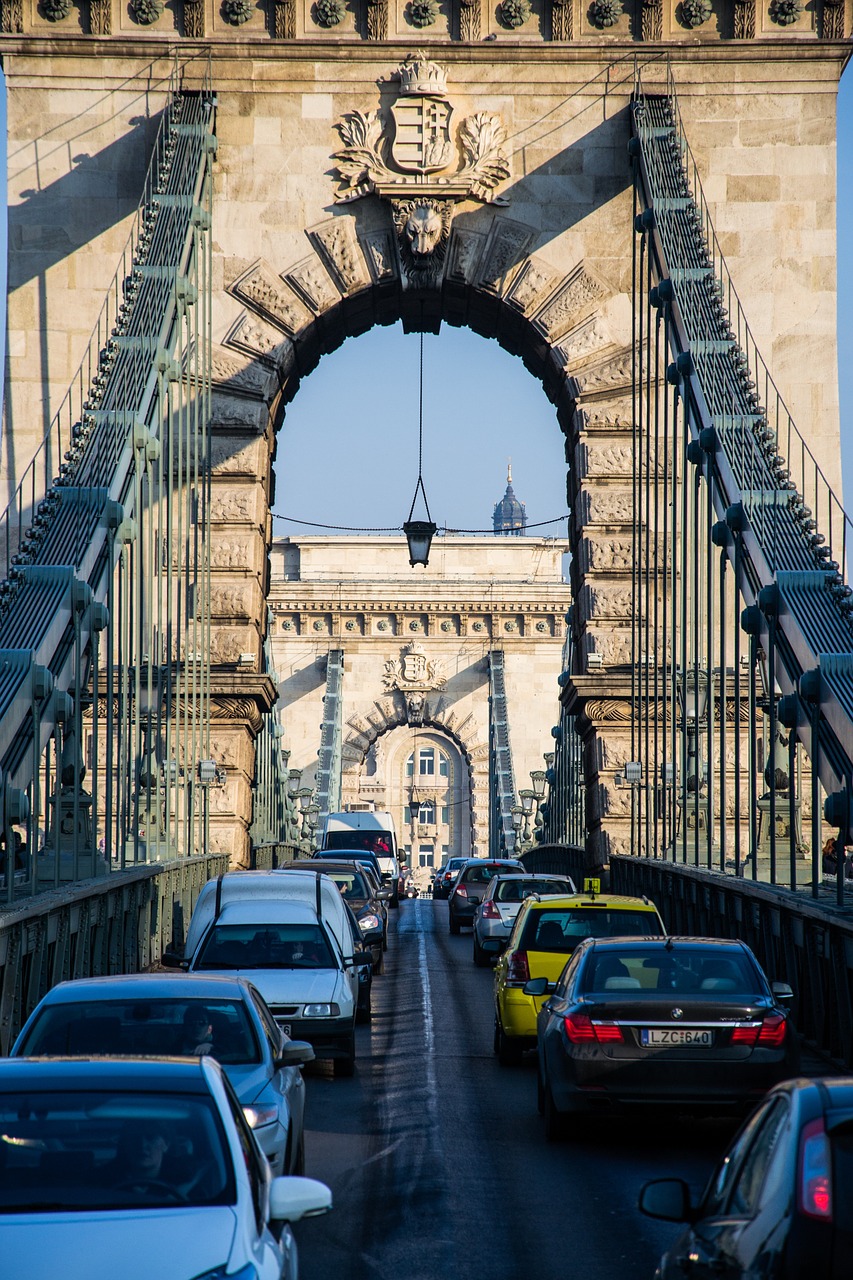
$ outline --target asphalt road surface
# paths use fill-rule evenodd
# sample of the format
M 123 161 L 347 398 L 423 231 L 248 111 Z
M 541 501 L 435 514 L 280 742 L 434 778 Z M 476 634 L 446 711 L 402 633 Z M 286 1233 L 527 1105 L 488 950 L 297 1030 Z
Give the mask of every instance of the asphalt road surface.
M 373 1022 L 357 1031 L 357 1070 L 353 1080 L 334 1080 L 328 1063 L 307 1068 L 306 1174 L 325 1180 L 333 1189 L 334 1211 L 297 1227 L 303 1280 L 651 1280 L 658 1258 L 678 1229 L 646 1219 L 636 1210 L 638 1191 L 647 1178 L 683 1175 L 697 1192 L 734 1131 L 734 1122 L 678 1116 L 600 1122 L 580 1140 L 547 1144 L 536 1106 L 535 1058 L 514 1069 L 501 1068 L 493 1054 L 492 972 L 474 967 L 470 930 L 452 938 L 447 931 L 447 903 L 408 899 L 393 913 L 385 973 L 373 981 Z

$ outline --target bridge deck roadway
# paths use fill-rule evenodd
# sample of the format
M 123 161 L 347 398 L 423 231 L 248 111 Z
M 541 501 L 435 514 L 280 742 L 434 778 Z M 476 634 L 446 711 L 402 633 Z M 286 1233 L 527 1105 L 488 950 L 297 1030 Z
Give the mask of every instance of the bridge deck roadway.
M 577 1142 L 548 1145 L 536 1107 L 536 1071 L 532 1060 L 518 1069 L 501 1069 L 492 1053 L 492 974 L 473 965 L 470 933 L 449 937 L 445 902 L 404 901 L 392 928 L 385 974 L 374 982 L 374 1020 L 358 1033 L 358 1067 L 354 1080 L 334 1080 L 325 1063 L 307 1069 L 306 1172 L 329 1182 L 335 1197 L 331 1216 L 301 1225 L 298 1234 L 303 1272 L 343 1280 L 436 1280 L 439 1276 L 461 1280 L 648 1280 L 674 1230 L 646 1219 L 636 1209 L 638 1190 L 647 1178 L 681 1174 L 698 1190 L 733 1131 L 734 1122 L 673 1118 L 625 1122 L 602 1121 L 598 1132 Z M 816 1075 L 821 1065 L 814 1057 L 807 1064 Z

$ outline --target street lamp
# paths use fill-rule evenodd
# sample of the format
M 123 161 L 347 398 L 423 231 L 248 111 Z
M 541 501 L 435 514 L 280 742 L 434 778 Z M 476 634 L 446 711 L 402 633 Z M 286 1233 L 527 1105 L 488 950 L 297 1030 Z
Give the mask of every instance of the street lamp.
M 515 834 L 515 843 L 518 844 L 521 830 L 524 819 L 524 811 L 521 805 L 517 804 L 512 806 L 511 811 L 511 818 L 513 830 Z
M 423 432 L 423 332 L 420 336 L 419 403 L 419 443 L 418 476 L 408 520 L 404 522 L 402 528 L 408 542 L 410 566 L 421 564 L 427 567 L 430 546 L 437 527 L 431 517 L 422 476 Z M 422 496 L 427 519 L 413 519 L 415 507 L 419 491 Z
M 297 797 L 299 801 L 300 809 L 303 815 L 307 813 L 311 805 L 313 794 L 313 790 L 308 787 L 303 787 L 298 790 Z
M 546 772 L 543 770 L 533 770 L 530 774 L 534 795 L 537 801 L 542 799 L 545 793 L 546 779 Z
M 699 804 L 699 794 L 704 782 L 703 773 L 699 756 L 699 738 L 706 716 L 710 686 L 707 673 L 702 669 L 691 667 L 685 672 L 679 671 L 677 675 L 677 692 L 681 709 L 683 726 L 686 736 L 685 789 L 686 793 L 685 814 L 689 825 L 705 826 L 707 821 L 704 805 Z

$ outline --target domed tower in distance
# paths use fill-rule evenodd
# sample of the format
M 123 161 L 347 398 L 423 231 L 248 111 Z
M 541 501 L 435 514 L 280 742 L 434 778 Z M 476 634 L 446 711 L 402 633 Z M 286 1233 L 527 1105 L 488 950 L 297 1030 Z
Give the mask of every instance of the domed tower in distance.
M 509 461 L 507 475 L 507 486 L 504 496 L 494 507 L 493 520 L 493 529 L 495 534 L 502 535 L 515 535 L 520 536 L 525 533 L 527 518 L 525 506 L 515 495 L 512 485 L 511 460 Z

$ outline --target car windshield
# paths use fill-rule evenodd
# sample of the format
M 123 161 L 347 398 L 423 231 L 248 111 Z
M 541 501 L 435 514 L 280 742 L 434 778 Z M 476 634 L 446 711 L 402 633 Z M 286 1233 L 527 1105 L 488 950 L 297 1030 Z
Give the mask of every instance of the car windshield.
M 21 1048 L 21 1056 L 69 1056 L 114 1055 L 162 1057 L 208 1053 L 224 1065 L 253 1064 L 261 1061 L 260 1050 L 246 1007 L 242 1002 L 230 1000 L 159 998 L 134 999 L 50 1004 L 43 1007 L 30 1028 Z
M 214 926 L 202 944 L 193 968 L 199 970 L 304 969 L 327 969 L 336 967 L 327 941 L 319 926 L 310 924 L 267 924 L 226 924 Z
M 379 831 L 351 830 L 327 832 L 324 844 L 324 850 L 335 850 L 342 849 L 351 850 L 358 849 L 370 851 L 379 856 L 386 856 L 393 853 L 389 834 Z
M 520 949 L 528 951 L 545 951 L 569 953 L 587 937 L 629 936 L 654 936 L 663 933 L 655 911 L 623 910 L 581 906 L 536 909 L 529 912 L 519 944 Z
M 334 870 L 325 873 L 334 881 L 345 900 L 356 899 L 364 899 L 371 895 L 363 876 L 359 871 L 345 872 Z
M 520 879 L 501 880 L 497 885 L 494 892 L 494 898 L 498 901 L 504 903 L 519 903 L 529 896 L 536 894 L 542 896 L 566 894 L 570 890 L 565 881 L 560 881 L 544 879 Z
M 190 1205 L 224 1205 L 236 1202 L 233 1171 L 220 1121 L 211 1099 L 200 1095 L 131 1092 L 54 1092 L 29 1088 L 0 1094 L 0 1214 L 105 1210 L 127 1211 L 175 1209 Z
M 724 952 L 705 947 L 676 946 L 670 949 L 661 946 L 649 947 L 611 947 L 592 953 L 584 967 L 582 987 L 585 994 L 619 990 L 664 996 L 687 995 L 717 996 L 753 999 L 761 993 L 756 974 L 744 953 L 727 947 Z

